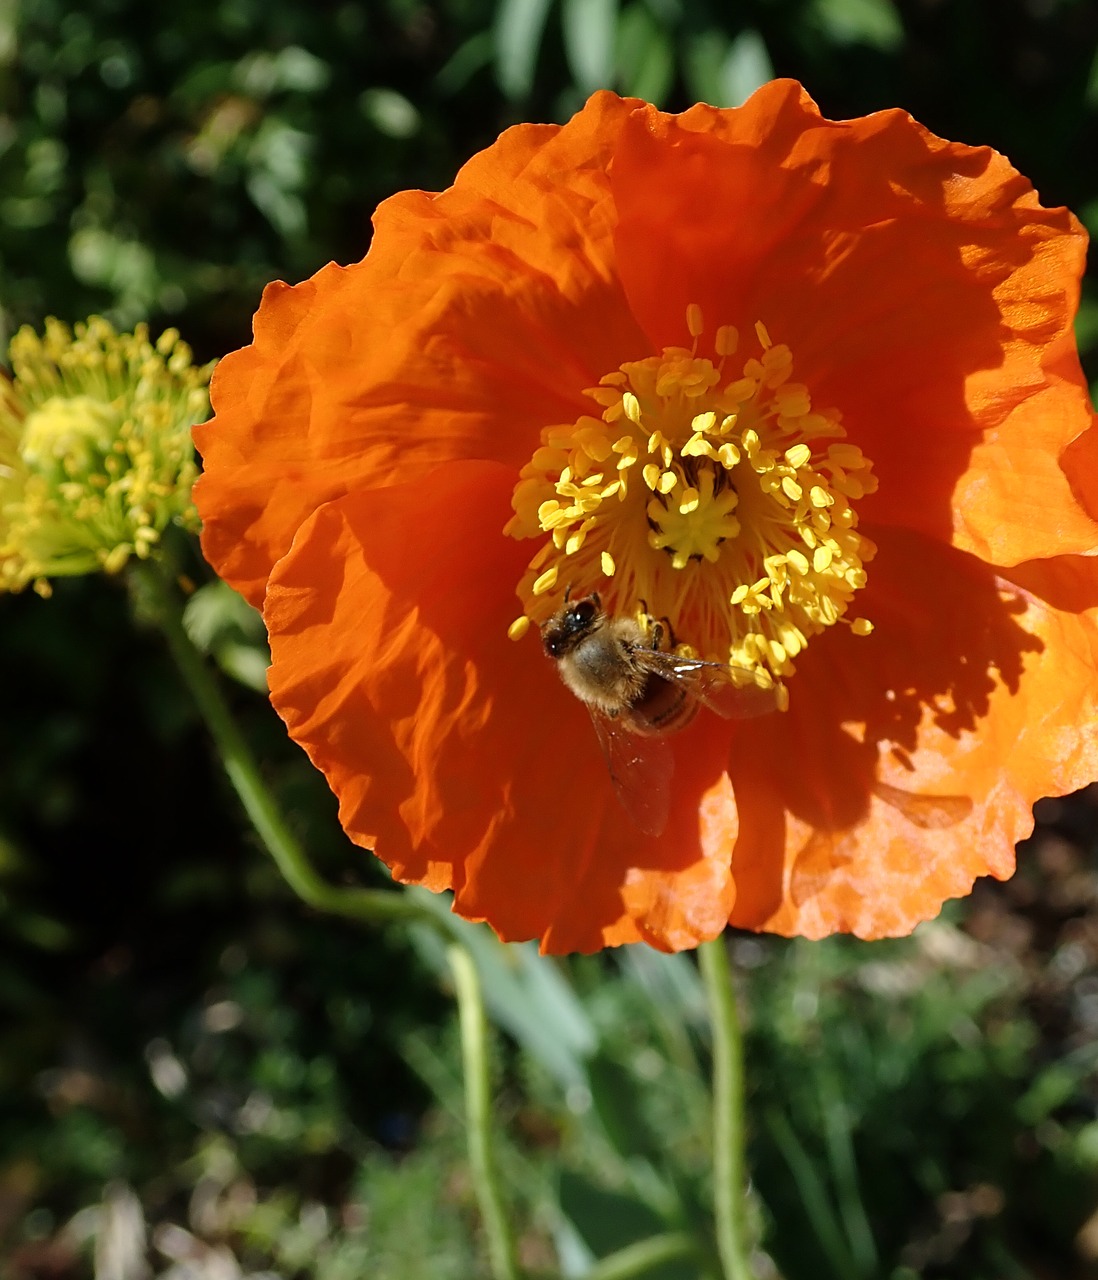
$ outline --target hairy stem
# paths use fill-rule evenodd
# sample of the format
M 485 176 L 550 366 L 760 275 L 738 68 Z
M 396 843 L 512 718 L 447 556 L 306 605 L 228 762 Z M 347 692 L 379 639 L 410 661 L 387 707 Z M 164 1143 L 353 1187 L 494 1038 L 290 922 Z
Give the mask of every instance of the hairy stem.
M 473 959 L 464 947 L 455 943 L 448 948 L 447 955 L 453 976 L 460 1022 L 469 1157 L 472 1176 L 487 1240 L 493 1280 L 519 1280 L 514 1247 L 497 1180 L 491 1142 L 490 1076 L 488 1054 L 488 1030 L 479 977 Z
M 718 1250 L 725 1280 L 753 1280 L 746 1217 L 746 1181 L 743 1041 L 728 954 L 723 935 L 698 948 L 699 963 L 709 1002 L 713 1047 L 713 1127 L 715 1210 Z
M 182 603 L 169 569 L 155 560 L 137 562 L 131 572 L 143 606 L 162 630 L 176 665 L 211 734 L 226 773 L 255 830 L 292 890 L 305 902 L 316 909 L 377 924 L 397 920 L 418 921 L 446 931 L 440 920 L 400 893 L 359 888 L 340 888 L 327 883 L 316 871 L 286 821 L 261 772 L 260 767 L 225 700 L 216 676 L 189 638 L 183 624 Z

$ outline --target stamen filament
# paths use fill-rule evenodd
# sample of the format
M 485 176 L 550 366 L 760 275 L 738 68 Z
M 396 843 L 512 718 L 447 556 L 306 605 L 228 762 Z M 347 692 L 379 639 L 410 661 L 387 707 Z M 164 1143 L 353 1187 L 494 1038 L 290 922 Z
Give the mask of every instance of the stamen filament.
M 703 354 L 704 328 L 700 307 L 690 306 L 685 323 L 693 347 L 668 347 L 659 355 L 623 364 L 587 393 L 603 412 L 572 425 L 549 427 L 516 486 L 509 535 L 542 544 L 519 588 L 524 618 L 543 623 L 561 604 L 558 582 L 567 581 L 576 595 L 598 589 L 612 614 L 633 614 L 642 602 L 653 616 L 667 617 L 675 634 L 693 653 L 753 671 L 762 680 L 787 678 L 812 636 L 841 619 L 866 577 L 864 567 L 875 549 L 858 530 L 852 502 L 876 488 L 869 464 L 856 446 L 846 442 L 837 412 L 814 410 L 808 386 L 793 381 L 793 357 L 787 345 L 775 344 L 762 321 L 753 324 L 758 353 L 745 358 L 741 376 L 727 379 L 720 368 L 738 350 L 738 332 L 730 324 L 718 328 L 712 349 L 721 366 Z M 867 634 L 871 624 L 861 618 L 850 624 L 855 635 Z

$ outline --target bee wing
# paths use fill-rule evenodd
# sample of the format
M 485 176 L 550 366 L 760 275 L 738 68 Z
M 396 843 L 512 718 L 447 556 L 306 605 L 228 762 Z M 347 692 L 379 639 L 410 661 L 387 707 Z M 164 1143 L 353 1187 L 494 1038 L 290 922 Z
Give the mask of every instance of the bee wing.
M 671 747 L 664 738 L 633 733 L 618 720 L 607 715 L 595 707 L 589 706 L 590 715 L 619 801 L 635 826 L 645 835 L 659 836 L 666 827 L 670 808 L 670 782 L 674 767 L 674 757 Z
M 638 665 L 685 689 L 690 696 L 724 719 L 742 719 L 768 714 L 780 706 L 781 687 L 776 685 L 765 686 L 757 682 L 754 674 L 740 667 L 734 670 L 725 664 L 708 662 L 658 650 L 638 650 L 635 655 Z

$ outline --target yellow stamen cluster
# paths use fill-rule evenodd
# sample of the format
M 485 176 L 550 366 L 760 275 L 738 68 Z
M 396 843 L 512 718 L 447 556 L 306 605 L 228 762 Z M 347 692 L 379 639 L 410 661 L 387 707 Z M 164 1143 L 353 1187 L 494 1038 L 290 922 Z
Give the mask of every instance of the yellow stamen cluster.
M 50 577 L 121 569 L 131 556 L 147 557 L 170 523 L 196 529 L 198 520 L 189 494 L 197 473 L 189 428 L 208 414 L 207 388 L 212 367 L 194 368 L 189 348 L 169 329 L 152 345 L 144 325 L 131 334 L 118 334 L 104 319 L 94 318 L 72 330 L 54 319 L 47 320 L 43 336 L 24 326 L 10 342 L 11 381 L 0 380 L 0 590 L 19 590 L 30 581 L 41 594 L 48 594 Z
M 695 653 L 749 671 L 763 681 L 785 677 L 812 635 L 842 619 L 876 549 L 859 531 L 852 503 L 877 487 L 868 462 L 845 438 L 838 412 L 814 410 L 807 386 L 793 381 L 790 348 L 772 342 L 762 323 L 754 326 L 759 350 L 736 371 L 727 369 L 740 341 L 731 325 L 716 331 L 712 357 L 699 354 L 701 314 L 693 305 L 686 318 L 693 345 L 623 365 L 588 392 L 602 413 L 548 429 L 516 486 L 508 535 L 541 541 L 518 591 L 524 612 L 509 631 L 516 638 L 559 608 L 566 589 L 573 598 L 597 590 L 611 614 L 647 613 L 670 621 L 676 637 Z M 861 618 L 851 624 L 858 635 L 872 628 Z

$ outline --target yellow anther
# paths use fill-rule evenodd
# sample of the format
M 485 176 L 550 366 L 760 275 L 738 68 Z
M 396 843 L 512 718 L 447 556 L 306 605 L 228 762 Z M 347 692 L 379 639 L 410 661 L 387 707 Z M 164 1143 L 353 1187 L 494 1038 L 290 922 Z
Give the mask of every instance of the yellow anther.
M 542 596 L 555 588 L 558 576 L 557 565 L 553 565 L 536 578 L 531 588 L 533 596 Z
M 787 384 L 776 388 L 774 399 L 779 413 L 787 417 L 800 417 L 808 414 L 811 408 L 811 402 L 807 389 L 801 384 Z
M 704 435 L 699 432 L 690 438 L 680 451 L 682 457 L 705 457 L 716 458 L 718 455 L 717 451 Z
M 835 465 L 850 470 L 860 469 L 864 468 L 864 458 L 860 449 L 856 446 L 848 444 L 835 444 L 828 447 L 828 460 Z
M 735 353 L 738 345 L 738 331 L 733 325 L 723 325 L 718 328 L 715 337 L 715 348 L 718 355 L 722 357 L 727 357 Z
M 536 450 L 532 460 L 532 465 L 540 469 L 547 471 L 555 470 L 559 471 L 564 465 L 567 459 L 567 454 L 558 448 L 543 447 Z
M 679 642 L 700 654 L 723 654 L 757 680 L 776 682 L 786 677 L 814 634 L 845 615 L 874 548 L 858 531 L 852 500 L 875 483 L 859 450 L 843 441 L 837 413 L 812 411 L 809 388 L 793 380 L 793 355 L 785 344 L 774 344 L 764 324 L 755 324 L 756 347 L 726 381 L 722 365 L 698 354 L 703 327 L 701 308 L 690 305 L 686 328 L 693 346 L 679 346 L 621 366 L 590 392 L 602 416 L 549 427 L 514 490 L 509 535 L 539 540 L 523 593 L 524 615 L 535 625 L 550 617 L 561 564 L 574 592 L 599 590 L 610 613 L 629 615 L 639 607 L 668 619 Z M 725 361 L 737 350 L 738 334 L 731 325 L 716 329 L 714 360 Z M 639 467 L 638 481 L 628 482 L 632 466 Z
M 508 628 L 507 634 L 510 639 L 516 641 L 520 639 L 529 631 L 531 624 L 530 620 L 527 616 L 523 615 L 514 620 Z

